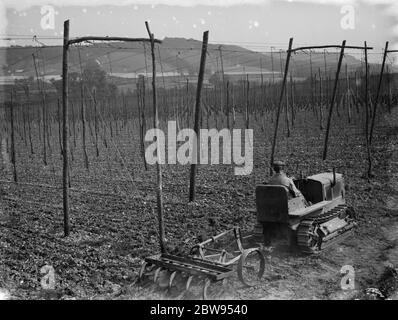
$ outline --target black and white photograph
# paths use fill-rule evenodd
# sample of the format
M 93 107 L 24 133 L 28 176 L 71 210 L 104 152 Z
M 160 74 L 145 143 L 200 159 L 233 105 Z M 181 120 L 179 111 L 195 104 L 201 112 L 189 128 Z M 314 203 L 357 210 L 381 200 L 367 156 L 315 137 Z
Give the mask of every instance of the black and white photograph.
M 262 300 L 398 300 L 398 2 L 394 0 L 0 0 L 0 300 L 113 300 L 132 300 L 142 318 L 169 316 L 176 318 L 198 315 L 247 316 L 255 312 L 251 302 Z M 257 305 L 264 311 L 267 301 Z

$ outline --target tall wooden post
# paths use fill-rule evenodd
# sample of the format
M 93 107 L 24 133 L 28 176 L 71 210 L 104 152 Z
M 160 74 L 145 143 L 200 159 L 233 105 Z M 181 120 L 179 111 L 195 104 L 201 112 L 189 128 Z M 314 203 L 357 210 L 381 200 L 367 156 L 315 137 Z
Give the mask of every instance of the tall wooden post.
M 31 154 L 34 154 L 32 139 L 31 128 L 30 107 L 27 111 L 27 115 L 28 129 L 29 136 L 30 148 Z M 26 84 L 25 90 L 26 100 L 27 102 L 30 101 L 29 94 L 30 94 L 29 90 L 29 86 L 27 85 Z
M 62 103 L 63 111 L 63 202 L 64 224 L 64 235 L 68 236 L 70 232 L 69 217 L 69 187 L 68 180 L 69 174 L 68 155 L 69 151 L 68 140 L 68 58 L 69 36 L 69 20 L 64 21 L 64 26 L 63 53 L 63 58 L 62 75 L 63 83 L 62 89 L 63 105 Z
M 262 60 L 260 57 L 260 66 L 261 74 L 261 78 L 260 89 L 261 87 L 260 94 L 260 105 L 265 105 L 264 100 L 264 84 L 263 73 Z
M 187 111 L 186 110 L 187 116 L 187 125 L 188 129 L 190 127 L 191 119 L 191 110 L 190 106 L 189 87 L 189 78 L 187 78 L 186 80 L 186 84 L 185 101 L 185 107 Z
M 227 121 L 227 128 L 230 129 L 230 110 L 229 105 L 230 101 L 229 96 L 229 88 L 230 84 L 228 80 L 226 86 L 226 105 Z
M 63 154 L 62 148 L 63 150 L 62 143 L 62 137 L 61 120 L 61 113 L 60 100 L 58 97 L 57 102 L 57 110 L 58 128 L 58 137 L 60 152 L 61 158 Z
M 310 74 L 311 72 L 310 81 L 311 99 L 311 106 L 313 112 L 314 110 L 314 83 L 313 72 L 312 57 L 312 53 L 311 49 L 309 53 L 310 63 Z
M 325 160 L 327 156 L 328 139 L 329 137 L 330 127 L 333 110 L 333 109 L 335 102 L 336 95 L 338 82 L 341 68 L 342 62 L 344 56 L 344 52 L 346 41 L 345 39 L 342 43 L 342 45 L 339 58 L 337 70 L 335 78 L 334 85 L 329 113 L 328 118 L 325 137 L 323 153 L 323 160 Z
M 249 129 L 249 124 L 250 120 L 249 109 L 250 105 L 249 104 L 250 84 L 248 76 L 248 74 L 246 74 L 246 87 L 245 94 L 246 98 L 245 111 L 245 123 L 246 129 Z
M 272 79 L 272 83 L 274 86 L 275 82 L 274 66 L 273 53 L 273 48 L 271 45 L 270 49 L 271 53 L 271 63 Z
M 37 67 L 36 62 L 36 58 L 34 54 L 35 53 L 32 54 L 33 58 L 34 66 L 35 70 L 38 88 L 39 92 L 41 93 L 42 101 L 42 107 L 43 127 L 43 162 L 46 167 L 47 165 L 47 161 L 46 142 L 46 125 L 47 127 L 46 120 L 45 101 L 45 94 L 44 94 L 42 86 L 40 85 L 40 81 Z M 40 121 L 40 120 L 41 119 L 37 120 Z
M 319 125 L 320 123 L 320 130 L 323 130 L 323 89 L 322 84 L 323 80 L 321 75 L 321 71 L 319 67 L 318 72 L 319 70 L 319 90 L 320 94 L 319 101 L 320 120 Z
M 86 118 L 85 103 L 84 98 L 83 71 L 81 59 L 80 49 L 78 47 L 78 54 L 80 70 L 82 79 L 81 78 L 80 86 L 81 106 L 81 110 L 82 130 L 82 145 L 84 158 L 85 166 L 86 170 L 89 170 L 89 164 L 86 146 Z
M 391 79 L 391 75 L 388 65 L 387 68 L 387 75 L 388 73 L 387 83 L 388 89 L 387 87 L 388 95 L 388 106 L 389 112 L 391 115 L 392 107 L 392 96 Z
M 293 38 L 290 38 L 289 43 L 289 45 L 287 53 L 287 59 L 286 59 L 284 75 L 283 81 L 280 93 L 279 101 L 276 116 L 276 120 L 275 124 L 274 135 L 272 145 L 271 155 L 270 162 L 270 174 L 272 174 L 272 167 L 274 160 L 274 156 L 277 137 L 278 127 L 281 109 L 282 104 L 284 96 L 284 92 L 286 85 L 288 72 L 289 68 L 289 64 L 291 56 L 291 51 L 293 43 Z
M 350 79 L 348 73 L 348 67 L 346 63 L 345 65 L 346 83 L 347 88 L 346 89 L 346 102 L 348 119 L 348 123 L 351 123 L 351 107 L 350 90 Z
M 13 178 L 15 183 L 17 183 L 18 182 L 16 168 L 16 162 L 15 143 L 15 138 L 14 119 L 14 109 L 13 92 L 11 92 L 10 107 L 10 111 L 11 131 L 11 160 L 13 167 Z
M 369 116 L 370 118 L 369 109 L 369 105 L 370 107 L 369 100 L 369 73 L 368 54 L 368 50 L 367 43 L 365 40 L 364 44 L 365 60 L 365 104 L 366 110 L 365 133 L 368 162 L 368 164 L 367 177 L 370 178 L 372 174 L 372 161 L 370 145 L 369 128 Z
M 274 67 L 273 52 L 273 48 L 271 45 L 270 49 L 271 53 L 271 62 L 272 80 L 272 90 L 271 94 L 272 96 L 271 107 L 272 105 L 271 111 L 274 107 L 275 103 L 275 94 L 276 96 L 275 87 L 275 76 Z M 271 119 L 272 121 L 272 118 Z
M 326 81 L 325 86 L 326 95 L 326 99 L 330 98 L 329 97 L 329 80 L 327 74 L 328 74 L 327 69 L 326 51 L 325 49 L 323 53 L 324 61 L 324 77 Z
M 200 67 L 199 71 L 197 87 L 196 95 L 195 112 L 194 130 L 196 134 L 197 140 L 199 140 L 199 123 L 201 111 L 201 92 L 203 83 L 208 43 L 208 37 L 209 31 L 205 31 L 203 34 L 202 48 L 201 53 Z M 194 155 L 196 158 L 191 165 L 190 172 L 190 181 L 189 200 L 190 202 L 195 201 L 196 191 L 196 183 L 197 163 L 199 159 L 199 145 L 197 142 L 194 147 Z
M 385 47 L 382 64 L 380 73 L 378 85 L 377 92 L 374 104 L 374 108 L 371 125 L 370 129 L 369 140 L 369 144 L 371 145 L 373 133 L 373 131 L 375 123 L 376 113 L 378 105 L 380 93 L 383 77 L 383 76 L 388 49 L 389 43 L 387 40 Z
M 147 165 L 145 158 L 145 149 L 144 136 L 146 129 L 146 121 L 144 111 L 145 113 L 145 80 L 143 76 L 141 76 L 138 80 L 136 84 L 137 90 L 136 88 L 137 95 L 138 113 L 139 131 L 140 147 L 140 151 L 144 166 L 146 172 L 148 170 Z
M 220 60 L 222 76 L 222 84 L 221 101 L 221 107 L 222 113 L 224 113 L 226 112 L 225 103 L 225 85 L 226 87 L 225 80 L 224 69 L 223 62 L 222 47 L 220 44 L 219 48 Z
M 162 253 L 166 252 L 165 243 L 165 230 L 164 225 L 163 206 L 162 183 L 162 170 L 161 166 L 159 162 L 161 161 L 159 147 L 158 150 L 158 159 L 156 167 L 157 169 L 157 208 L 159 231 L 159 238 L 161 254 Z M 157 104 L 156 83 L 156 69 L 155 54 L 154 45 L 155 47 L 154 37 L 153 33 L 151 33 L 148 22 L 145 21 L 146 28 L 150 39 L 151 46 L 152 68 L 152 82 L 153 104 L 153 123 L 154 129 L 158 129 L 159 125 L 159 120 Z M 156 141 L 159 143 L 159 140 Z
M 364 52 L 365 58 L 365 118 L 365 131 L 366 141 L 368 145 L 369 139 L 369 90 L 369 71 L 368 58 L 367 45 L 366 41 L 364 42 L 365 46 Z
M 293 79 L 292 73 L 290 73 L 290 93 L 291 99 L 290 97 L 291 113 L 291 124 L 292 128 L 294 126 L 295 114 L 294 106 L 295 104 L 295 83 Z
M 288 110 L 289 106 L 289 92 L 287 87 L 285 91 L 286 92 L 285 96 L 286 96 L 285 115 L 285 120 L 287 133 L 287 137 L 290 137 L 290 131 L 289 118 L 289 114 Z

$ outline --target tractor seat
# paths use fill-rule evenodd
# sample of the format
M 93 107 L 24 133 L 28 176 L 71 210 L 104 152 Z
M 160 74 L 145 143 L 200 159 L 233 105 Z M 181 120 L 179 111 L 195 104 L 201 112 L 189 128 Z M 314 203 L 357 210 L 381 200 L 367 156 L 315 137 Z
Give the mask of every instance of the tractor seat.
M 306 208 L 309 204 L 305 198 L 303 194 L 301 195 L 303 196 L 296 196 L 293 191 L 289 188 L 283 185 L 273 185 L 264 183 L 266 184 L 264 185 L 271 186 L 275 186 L 282 187 L 286 191 L 288 203 L 288 209 L 289 213 L 297 210 Z
M 263 222 L 288 222 L 288 192 L 287 188 L 280 185 L 274 185 L 264 184 L 256 186 L 256 197 L 257 217 L 258 221 Z
M 295 198 L 295 195 L 293 191 L 287 187 L 283 185 L 278 185 L 280 184 L 276 185 L 270 184 L 268 182 L 264 182 L 263 185 L 271 186 L 275 186 L 282 187 L 284 188 L 287 194 L 288 198 L 288 200 Z

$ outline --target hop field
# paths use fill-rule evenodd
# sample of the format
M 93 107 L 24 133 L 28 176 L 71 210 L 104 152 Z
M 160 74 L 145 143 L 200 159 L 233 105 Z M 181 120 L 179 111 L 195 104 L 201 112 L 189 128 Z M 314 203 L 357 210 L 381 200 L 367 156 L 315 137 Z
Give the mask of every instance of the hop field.
M 154 298 L 162 296 L 164 292 L 137 283 L 137 274 L 142 260 L 145 256 L 159 252 L 156 209 L 156 171 L 154 165 L 145 170 L 139 151 L 139 126 L 137 120 L 113 121 L 112 126 L 119 129 L 111 136 L 99 131 L 99 154 L 97 158 L 94 134 L 87 143 L 90 167 L 86 170 L 80 137 L 81 127 L 76 127 L 76 145 L 71 132 L 70 197 L 71 236 L 65 238 L 63 234 L 62 197 L 62 162 L 56 134 L 57 126 L 53 124 L 47 163 L 43 165 L 38 134 L 32 134 L 36 152 L 32 155 L 23 136 L 16 136 L 16 168 L 19 184 L 12 183 L 12 166 L 8 158 L 6 137 L 1 140 L 3 151 L 0 212 L 2 266 L 0 270 L 0 287 L 7 288 L 15 298 L 76 298 L 121 299 Z M 346 297 L 340 286 L 342 265 L 353 265 L 356 271 L 356 295 L 365 288 L 376 284 L 387 263 L 396 263 L 397 193 L 396 168 L 397 108 L 390 113 L 383 109 L 375 131 L 373 146 L 374 178 L 366 178 L 367 158 L 363 130 L 363 116 L 359 113 L 349 125 L 345 116 L 336 116 L 332 128 L 327 162 L 321 159 L 324 135 L 312 113 L 304 110 L 297 115 L 289 138 L 284 124 L 280 129 L 276 157 L 287 160 L 289 175 L 294 176 L 313 174 L 333 169 L 344 174 L 347 186 L 347 202 L 355 208 L 360 218 L 359 227 L 351 237 L 317 256 L 306 256 L 282 250 L 272 250 L 266 253 L 266 273 L 256 287 L 247 290 L 233 277 L 217 297 L 237 299 L 283 298 L 294 299 L 325 299 Z M 196 202 L 188 203 L 189 166 L 163 165 L 164 216 L 167 248 L 174 253 L 187 253 L 196 242 L 237 225 L 249 234 L 256 224 L 254 188 L 269 177 L 268 167 L 273 128 L 272 113 L 253 118 L 251 125 L 254 130 L 254 172 L 247 176 L 234 176 L 232 165 L 200 165 L 198 169 Z M 53 293 L 42 293 L 40 282 L 42 275 L 39 270 L 45 265 L 51 265 L 55 269 L 56 289 Z M 244 118 L 238 116 L 235 127 L 244 127 Z M 223 119 L 219 117 L 217 125 L 221 128 Z M 210 125 L 215 125 L 216 119 L 210 118 Z

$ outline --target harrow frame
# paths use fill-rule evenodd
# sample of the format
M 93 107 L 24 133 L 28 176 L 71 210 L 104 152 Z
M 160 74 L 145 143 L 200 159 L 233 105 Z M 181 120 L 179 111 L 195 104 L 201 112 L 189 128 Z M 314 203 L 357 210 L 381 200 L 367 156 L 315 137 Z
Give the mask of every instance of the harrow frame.
M 208 239 L 192 247 L 189 256 L 178 256 L 165 253 L 158 254 L 147 257 L 142 265 L 139 274 L 139 278 L 142 279 L 146 270 L 150 265 L 156 268 L 153 275 L 153 282 L 157 282 L 159 274 L 162 270 L 167 270 L 171 273 L 168 283 L 168 288 L 170 289 L 176 276 L 179 272 L 188 276 L 186 281 L 185 290 L 180 296 L 189 290 L 192 281 L 195 276 L 203 278 L 203 290 L 202 295 L 203 299 L 207 299 L 207 289 L 212 283 L 221 281 L 224 285 L 226 279 L 233 275 L 234 271 L 232 265 L 237 265 L 236 271 L 239 279 L 245 286 L 250 287 L 255 285 L 256 281 L 247 279 L 244 274 L 245 265 L 250 255 L 257 254 L 259 262 L 259 269 L 256 277 L 260 280 L 265 270 L 265 258 L 259 247 L 245 249 L 243 245 L 243 238 L 239 227 L 234 227 Z M 229 253 L 225 248 L 221 249 L 210 248 L 209 245 L 219 239 L 233 233 L 238 250 Z M 206 254 L 210 252 L 213 254 Z

